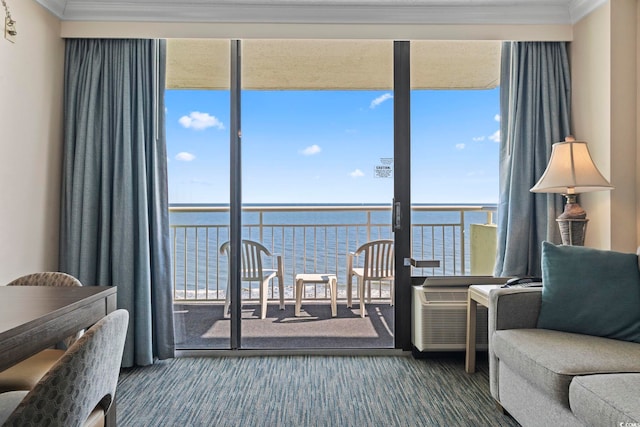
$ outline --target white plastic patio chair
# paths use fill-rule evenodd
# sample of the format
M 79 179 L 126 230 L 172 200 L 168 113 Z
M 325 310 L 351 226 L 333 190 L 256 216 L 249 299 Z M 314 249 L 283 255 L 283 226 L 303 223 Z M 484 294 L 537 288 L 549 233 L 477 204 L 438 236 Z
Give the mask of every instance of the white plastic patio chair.
M 260 291 L 261 319 L 266 319 L 268 292 L 269 282 L 274 278 L 278 278 L 280 306 L 280 310 L 284 310 L 284 297 L 283 264 L 281 255 L 272 255 L 268 249 L 260 243 L 249 240 L 242 240 L 241 263 L 241 281 L 255 281 L 260 282 Z M 262 255 L 270 257 L 275 256 L 277 264 L 277 269 L 267 269 L 263 268 Z M 231 301 L 231 294 L 229 291 L 229 280 L 228 278 L 224 310 L 224 315 L 227 316 Z M 229 259 L 230 242 L 224 242 L 220 248 L 220 254 L 227 254 L 227 259 Z
M 395 272 L 394 255 L 394 240 L 375 240 L 366 243 L 357 248 L 356 251 L 348 254 L 347 263 L 347 307 L 352 307 L 352 282 L 354 275 L 358 283 L 358 295 L 360 303 L 360 313 L 362 318 L 366 317 L 365 300 L 365 283 L 367 286 L 367 302 L 371 303 L 371 281 L 378 281 L 389 282 L 391 298 L 391 305 L 394 305 L 394 276 Z M 361 255 L 364 257 L 363 263 L 363 267 L 355 267 L 354 258 Z

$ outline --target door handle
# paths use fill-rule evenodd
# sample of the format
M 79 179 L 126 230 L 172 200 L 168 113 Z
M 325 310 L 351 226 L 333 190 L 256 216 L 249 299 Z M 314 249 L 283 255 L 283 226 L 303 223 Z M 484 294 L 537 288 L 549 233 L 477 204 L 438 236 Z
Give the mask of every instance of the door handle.
M 394 230 L 401 230 L 401 203 L 399 202 L 395 202 L 394 200 L 393 206 L 394 214 L 393 212 L 394 224 Z

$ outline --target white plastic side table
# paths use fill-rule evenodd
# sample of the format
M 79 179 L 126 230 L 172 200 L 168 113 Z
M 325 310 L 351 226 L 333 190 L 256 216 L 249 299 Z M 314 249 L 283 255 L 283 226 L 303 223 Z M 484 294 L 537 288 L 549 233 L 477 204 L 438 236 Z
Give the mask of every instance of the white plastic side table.
M 296 282 L 295 293 L 296 297 L 295 310 L 295 316 L 299 316 L 300 312 L 302 295 L 304 291 L 304 287 L 306 284 L 317 283 L 323 283 L 329 285 L 331 300 L 331 309 L 332 317 L 337 317 L 337 279 L 336 275 L 330 274 L 305 274 L 297 274 L 295 278 Z

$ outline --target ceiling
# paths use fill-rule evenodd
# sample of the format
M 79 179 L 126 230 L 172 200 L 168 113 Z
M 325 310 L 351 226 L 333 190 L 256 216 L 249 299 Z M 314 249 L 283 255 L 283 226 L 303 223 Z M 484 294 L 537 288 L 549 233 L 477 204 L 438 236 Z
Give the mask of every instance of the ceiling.
M 244 89 L 263 90 L 393 90 L 393 45 L 392 41 L 363 40 L 244 40 L 242 47 L 242 83 Z M 501 43 L 492 41 L 411 41 L 411 89 L 489 89 L 497 86 L 499 82 Z M 225 40 L 183 39 L 169 39 L 167 47 L 167 72 L 166 87 L 172 89 L 229 89 L 229 42 Z
M 260 24 L 310 24 L 416 25 L 444 24 L 453 26 L 481 24 L 508 25 L 530 24 L 566 26 L 573 24 L 608 0 L 35 0 L 65 22 L 141 22 L 177 25 L 181 23 Z M 373 39 L 360 41 L 316 40 L 250 40 L 244 38 L 243 55 L 244 87 L 261 90 L 280 89 L 315 90 L 332 89 L 391 89 L 392 44 Z M 493 41 L 457 42 L 452 40 L 411 42 L 412 88 L 451 89 L 492 88 L 499 83 L 500 41 L 490 36 Z M 168 53 L 167 88 L 228 88 L 228 41 L 195 39 L 181 40 L 168 36 L 171 40 Z M 198 25 L 184 27 L 181 34 Z M 335 30 L 335 26 L 325 25 Z
M 35 0 L 62 20 L 67 21 L 125 21 L 164 22 L 257 23 L 407 24 L 572 24 L 608 0 Z

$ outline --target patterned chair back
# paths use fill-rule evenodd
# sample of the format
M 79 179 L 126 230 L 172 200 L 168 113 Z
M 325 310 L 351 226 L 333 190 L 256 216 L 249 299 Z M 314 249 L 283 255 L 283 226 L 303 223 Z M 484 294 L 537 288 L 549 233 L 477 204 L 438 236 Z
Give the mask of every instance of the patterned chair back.
M 7 284 L 7 286 L 61 286 L 63 287 L 82 286 L 81 282 L 73 276 L 62 272 L 39 272 L 25 275 L 15 279 Z
M 82 283 L 78 279 L 71 275 L 60 272 L 37 272 L 19 277 L 8 283 L 7 286 L 50 286 L 67 287 L 82 286 Z M 71 336 L 63 340 L 64 348 L 68 348 L 82 335 L 84 331 L 79 331 L 73 336 Z
M 114 398 L 121 364 L 129 316 L 127 311 L 120 309 L 109 314 L 92 326 L 80 339 L 76 341 L 49 371 L 24 398 L 3 425 L 12 426 L 45 425 L 51 427 L 65 427 L 82 426 L 94 409 L 99 406 L 106 414 Z

